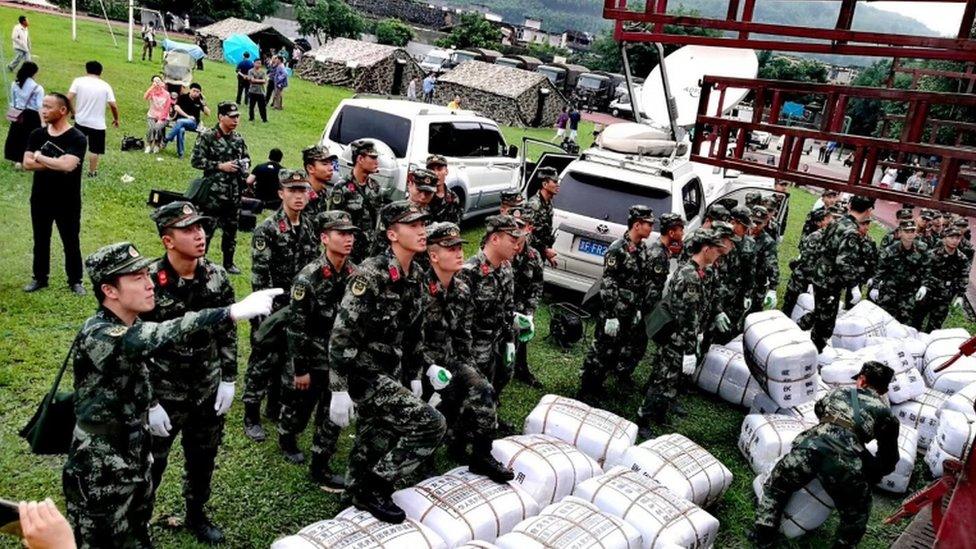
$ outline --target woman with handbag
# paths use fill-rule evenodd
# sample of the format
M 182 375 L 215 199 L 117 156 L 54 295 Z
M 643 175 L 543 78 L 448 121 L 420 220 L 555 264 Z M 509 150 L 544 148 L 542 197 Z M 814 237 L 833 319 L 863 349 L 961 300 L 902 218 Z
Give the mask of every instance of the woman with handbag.
M 153 76 L 151 85 L 144 94 L 144 98 L 148 103 L 146 140 L 145 145 L 145 153 L 156 153 L 162 148 L 165 135 L 165 130 L 169 120 L 170 110 L 174 103 L 174 99 L 167 89 L 162 76 L 157 74 Z
M 11 123 L 5 143 L 5 158 L 13 162 L 16 169 L 20 169 L 29 136 L 34 129 L 40 128 L 42 124 L 39 112 L 45 93 L 44 89 L 33 79 L 38 71 L 38 65 L 30 60 L 22 64 L 17 73 L 15 80 L 11 85 L 10 102 L 6 116 Z

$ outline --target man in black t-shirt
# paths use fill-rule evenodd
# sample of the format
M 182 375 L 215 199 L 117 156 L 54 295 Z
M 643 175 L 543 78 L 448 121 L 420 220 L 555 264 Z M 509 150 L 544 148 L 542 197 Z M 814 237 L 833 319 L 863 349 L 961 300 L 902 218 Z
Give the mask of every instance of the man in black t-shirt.
M 196 131 L 200 123 L 201 113 L 209 116 L 210 111 L 206 104 L 200 84 L 192 82 L 188 93 L 179 95 L 175 107 L 177 118 L 171 130 L 164 140 L 163 145 L 175 140 L 177 145 L 177 153 L 179 158 L 183 157 L 185 150 L 185 131 Z
M 254 167 L 246 182 L 253 192 L 255 197 L 263 201 L 266 208 L 275 210 L 280 206 L 281 200 L 278 195 L 279 185 L 279 173 L 282 168 L 281 161 L 283 157 L 282 150 L 273 147 L 269 153 L 269 160 Z
M 81 184 L 82 161 L 87 151 L 87 139 L 81 131 L 70 125 L 68 116 L 72 113 L 70 100 L 62 94 L 52 93 L 44 97 L 40 114 L 47 126 L 34 130 L 29 137 L 22 164 L 26 170 L 34 172 L 30 204 L 33 235 L 33 281 L 23 288 L 25 292 L 33 292 L 48 286 L 52 224 L 56 224 L 64 247 L 65 264 L 68 286 L 76 295 L 84 295 L 82 261 L 80 247 Z

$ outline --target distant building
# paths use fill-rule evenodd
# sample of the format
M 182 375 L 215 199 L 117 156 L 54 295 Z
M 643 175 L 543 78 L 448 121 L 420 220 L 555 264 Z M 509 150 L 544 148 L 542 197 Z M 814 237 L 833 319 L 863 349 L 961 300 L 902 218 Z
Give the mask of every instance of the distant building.
M 859 69 L 852 67 L 843 67 L 831 66 L 828 71 L 828 83 L 838 85 L 850 85 L 856 78 L 859 73 Z
M 561 36 L 561 47 L 573 51 L 589 51 L 594 40 L 594 36 L 590 33 L 574 30 L 567 29 Z

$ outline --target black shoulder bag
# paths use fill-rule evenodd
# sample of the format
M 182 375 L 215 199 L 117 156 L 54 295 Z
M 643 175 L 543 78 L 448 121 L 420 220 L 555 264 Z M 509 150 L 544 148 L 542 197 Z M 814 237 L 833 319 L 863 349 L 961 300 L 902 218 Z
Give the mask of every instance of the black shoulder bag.
M 68 452 L 72 441 L 76 419 L 74 405 L 74 392 L 59 392 L 58 388 L 78 341 L 77 336 L 72 344 L 51 388 L 28 423 L 20 430 L 19 435 L 27 441 L 32 453 L 42 455 L 64 454 Z

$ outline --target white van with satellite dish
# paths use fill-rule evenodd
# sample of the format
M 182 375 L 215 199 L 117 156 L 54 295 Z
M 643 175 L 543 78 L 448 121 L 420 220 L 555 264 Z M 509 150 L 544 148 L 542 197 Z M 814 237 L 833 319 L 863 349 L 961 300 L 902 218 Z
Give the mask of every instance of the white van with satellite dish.
M 386 151 L 380 149 L 381 163 L 380 182 L 392 187 L 389 194 L 396 199 L 405 195 L 407 174 L 413 167 L 423 167 L 429 154 L 440 154 L 448 160 L 449 170 L 446 185 L 457 193 L 463 205 L 464 218 L 498 211 L 501 191 L 517 187 L 521 173 L 517 147 L 507 145 L 497 123 L 475 112 L 463 110 L 453 111 L 443 106 L 403 100 L 364 96 L 342 100 L 332 114 L 321 137 L 321 143 L 339 148 L 345 153 L 340 161 L 339 176 L 346 177 L 352 169 L 347 149 L 350 142 L 363 138 L 372 138 L 385 144 Z
M 708 205 L 720 201 L 724 204 L 743 203 L 747 191 L 759 190 L 767 194 L 774 192 L 771 179 L 749 177 L 690 162 L 690 141 L 680 128 L 694 125 L 698 107 L 699 81 L 705 74 L 746 77 L 755 76 L 759 66 L 754 52 L 748 50 L 688 46 L 673 53 L 665 59 L 670 89 L 675 90 L 676 120 L 670 119 L 659 67 L 644 82 L 636 106 L 647 123 L 617 123 L 606 127 L 598 137 L 595 145 L 578 156 L 544 153 L 527 181 L 527 197 L 535 193 L 539 185 L 535 173 L 542 166 L 554 166 L 560 173 L 560 190 L 554 201 L 554 218 L 556 266 L 545 268 L 545 280 L 553 285 L 590 294 L 596 289 L 603 270 L 603 256 L 611 243 L 626 232 L 627 211 L 632 204 L 649 205 L 657 218 L 664 213 L 676 213 L 686 218 L 686 232 L 699 228 Z M 746 90 L 727 90 L 722 112 L 727 112 L 746 95 Z M 719 94 L 712 94 L 709 112 L 717 112 Z M 656 231 L 651 239 L 660 237 Z

